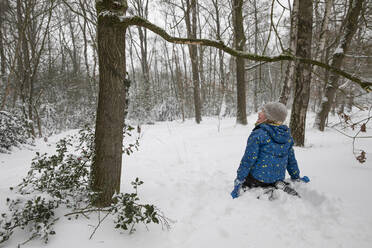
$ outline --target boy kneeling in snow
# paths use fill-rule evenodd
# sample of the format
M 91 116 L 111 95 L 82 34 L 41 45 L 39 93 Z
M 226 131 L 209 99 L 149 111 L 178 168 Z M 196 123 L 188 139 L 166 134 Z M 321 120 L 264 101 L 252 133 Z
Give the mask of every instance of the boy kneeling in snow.
M 234 182 L 234 190 L 230 193 L 233 198 L 238 197 L 240 188 L 251 188 L 255 187 L 272 188 L 279 188 L 292 195 L 298 194 L 284 182 L 286 170 L 287 170 L 292 179 L 296 179 L 308 182 L 309 180 L 307 176 L 301 178 L 293 148 L 293 139 L 287 126 L 282 124 L 285 120 L 287 116 L 287 109 L 282 103 L 276 102 L 266 103 L 262 108 L 262 111 L 258 113 L 258 119 L 252 132 L 248 139 L 246 149 L 237 172 L 237 177 Z

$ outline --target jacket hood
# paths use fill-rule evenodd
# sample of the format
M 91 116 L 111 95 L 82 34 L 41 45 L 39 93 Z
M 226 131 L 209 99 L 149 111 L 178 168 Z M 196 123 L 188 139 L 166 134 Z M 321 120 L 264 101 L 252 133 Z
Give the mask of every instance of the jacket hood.
M 264 123 L 259 125 L 255 128 L 260 128 L 264 129 L 275 142 L 281 144 L 287 143 L 289 139 L 291 139 L 290 129 L 285 125 L 276 125 L 264 124 Z

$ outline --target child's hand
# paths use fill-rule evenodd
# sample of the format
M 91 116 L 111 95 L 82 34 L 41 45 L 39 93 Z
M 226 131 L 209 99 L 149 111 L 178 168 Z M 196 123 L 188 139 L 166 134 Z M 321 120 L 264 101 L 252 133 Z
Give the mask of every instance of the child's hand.
M 303 176 L 305 177 L 300 178 L 300 180 L 306 183 L 310 182 L 310 180 L 307 176 Z
M 232 198 L 234 199 L 238 197 L 239 195 L 239 193 L 240 185 L 236 185 L 235 187 L 234 185 L 234 189 L 231 193 Z
M 311 181 L 310 180 L 309 177 L 305 176 L 303 177 L 299 177 L 294 179 L 293 177 L 291 180 L 294 181 L 307 183 Z
M 243 182 L 243 181 L 240 180 L 236 178 L 234 181 L 234 188 L 232 192 L 231 193 L 232 198 L 234 199 L 238 197 L 239 195 L 239 191 L 241 186 Z

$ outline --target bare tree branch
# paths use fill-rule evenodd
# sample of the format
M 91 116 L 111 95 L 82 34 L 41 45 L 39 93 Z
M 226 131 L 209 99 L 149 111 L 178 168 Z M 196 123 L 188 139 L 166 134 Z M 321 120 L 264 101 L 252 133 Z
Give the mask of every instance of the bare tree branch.
M 162 28 L 138 16 L 122 16 L 118 17 L 114 15 L 107 16 L 106 14 L 105 18 L 119 18 L 123 25 L 127 27 L 132 25 L 144 27 L 148 29 L 157 34 L 169 42 L 177 44 L 200 45 L 208 46 L 213 47 L 220 49 L 229 54 L 236 57 L 240 57 L 251 60 L 258 61 L 272 62 L 285 61 L 293 61 L 297 60 L 299 62 L 315 65 L 323 68 L 329 71 L 344 77 L 352 81 L 357 84 L 367 92 L 372 92 L 372 82 L 365 80 L 365 79 L 356 77 L 340 69 L 331 66 L 331 65 L 318 61 L 310 59 L 305 58 L 297 57 L 289 53 L 282 54 L 275 56 L 267 56 L 248 53 L 243 51 L 239 51 L 225 45 L 222 41 L 218 41 L 209 39 L 196 39 L 176 37 L 170 35 Z

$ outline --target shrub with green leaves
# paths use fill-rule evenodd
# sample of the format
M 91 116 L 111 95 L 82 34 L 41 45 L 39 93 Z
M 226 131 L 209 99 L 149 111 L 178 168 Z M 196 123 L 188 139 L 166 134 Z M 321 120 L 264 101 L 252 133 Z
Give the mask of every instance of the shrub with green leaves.
M 30 137 L 30 133 L 29 128 L 25 120 L 22 120 L 13 114 L 5 111 L 0 111 L 0 153 L 6 153 L 10 151 L 12 147 L 18 147 L 22 144 L 32 144 L 33 140 Z
M 111 205 L 111 212 L 114 216 L 114 223 L 116 224 L 115 228 L 119 228 L 125 230 L 129 230 L 131 234 L 136 231 L 135 226 L 139 223 L 143 223 L 147 228 L 147 224 L 152 223 L 160 224 L 160 222 L 168 228 L 169 226 L 168 219 L 164 217 L 154 205 L 146 204 L 138 204 L 139 199 L 137 189 L 137 187 L 144 183 L 137 178 L 132 183 L 135 193 L 124 193 L 116 194 L 113 198 L 115 203 Z
M 30 194 L 36 192 L 44 192 L 58 199 L 59 203 L 64 203 L 67 207 L 71 207 L 75 208 L 79 207 L 83 204 L 88 204 L 93 193 L 90 189 L 90 169 L 93 159 L 93 131 L 88 127 L 79 131 L 79 136 L 70 136 L 57 142 L 56 147 L 56 154 L 52 155 L 36 153 L 37 156 L 34 158 L 30 169 L 27 176 L 19 186 L 18 189 L 21 194 Z M 77 142 L 75 147 L 72 145 Z
M 94 160 L 94 131 L 87 126 L 79 131 L 78 135 L 70 136 L 60 140 L 56 145 L 56 154 L 52 155 L 36 153 L 36 157 L 33 159 L 31 167 L 27 175 L 14 191 L 22 195 L 14 200 L 8 199 L 9 213 L 2 214 L 0 220 L 0 243 L 4 242 L 10 238 L 14 229 L 19 228 L 24 229 L 28 228 L 31 235 L 29 240 L 39 237 L 47 242 L 50 235 L 54 234 L 53 225 L 59 219 L 54 216 L 54 210 L 61 206 L 74 209 L 67 216 L 73 215 L 78 216 L 100 211 L 113 215 L 116 227 L 134 233 L 136 224 L 141 223 L 146 225 L 150 223 L 162 224 L 169 228 L 169 221 L 155 206 L 147 204 L 140 204 L 137 189 L 143 182 L 137 178 L 132 183 L 135 193 L 121 193 L 114 196 L 113 203 L 110 207 L 102 209 L 93 207 L 92 203 L 97 194 L 91 188 L 91 167 Z M 130 155 L 139 145 L 139 137 L 134 143 L 123 146 L 123 153 Z M 126 126 L 124 130 L 124 136 L 131 136 L 132 127 Z
M 73 136 L 69 136 L 60 140 L 56 145 L 56 154 L 52 155 L 36 153 L 37 156 L 34 158 L 29 172 L 27 176 L 19 186 L 19 192 L 26 195 L 35 191 L 41 192 L 45 192 L 59 199 L 60 203 L 65 203 L 67 207 L 78 208 L 91 203 L 96 194 L 92 191 L 90 186 L 91 174 L 91 168 L 94 158 L 94 132 L 89 126 L 85 126 L 85 128 L 80 130 L 78 135 Z M 123 153 L 129 155 L 134 152 L 134 149 L 138 149 L 139 143 L 139 137 L 134 142 L 123 146 Z M 126 124 L 123 132 L 124 136 L 131 136 L 134 128 Z
M 10 214 L 2 213 L 0 220 L 0 243 L 1 243 L 9 239 L 15 228 L 25 229 L 30 236 L 28 240 L 38 237 L 47 243 L 50 235 L 54 235 L 53 225 L 59 219 L 55 217 L 54 209 L 58 208 L 58 202 L 54 201 L 53 199 L 49 200 L 40 196 L 34 196 L 31 198 L 18 198 L 14 200 L 7 199 L 7 203 L 9 208 Z

